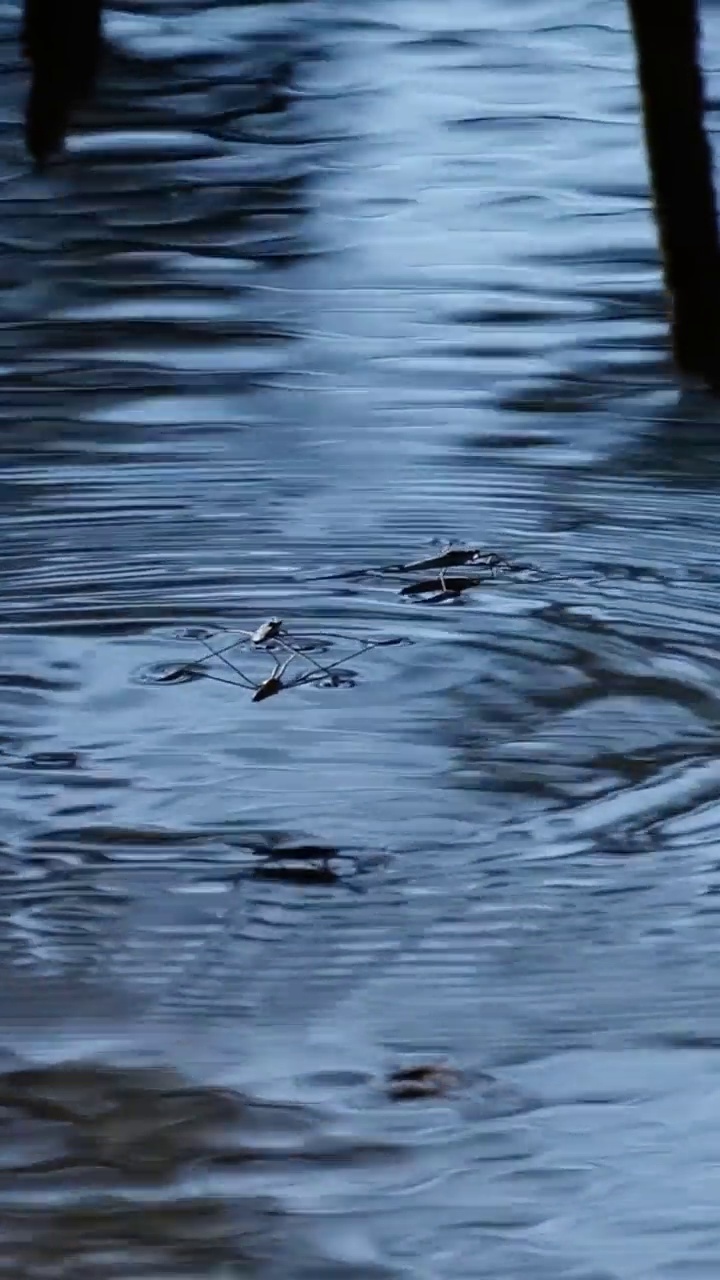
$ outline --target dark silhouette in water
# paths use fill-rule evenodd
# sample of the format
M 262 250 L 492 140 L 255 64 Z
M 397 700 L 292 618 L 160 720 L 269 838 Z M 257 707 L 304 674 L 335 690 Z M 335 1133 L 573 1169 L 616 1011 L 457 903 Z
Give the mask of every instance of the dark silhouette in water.
M 704 92 L 699 57 L 698 0 L 628 0 L 637 58 L 646 141 L 665 278 L 670 301 L 673 350 L 679 369 L 700 376 L 716 389 L 720 389 L 720 255 L 711 155 L 704 126 Z M 63 147 L 73 108 L 93 91 L 102 49 L 102 0 L 24 0 L 23 47 L 31 66 L 31 83 L 26 110 L 26 146 L 39 164 Z
M 699 57 L 700 36 L 697 0 L 628 0 L 634 35 L 646 142 L 666 285 L 670 299 L 672 344 L 676 361 L 682 371 L 702 376 L 714 389 L 720 389 L 720 252 L 711 153 L 704 126 L 704 89 Z
M 31 82 L 25 111 L 25 135 L 27 150 L 40 164 L 61 148 L 67 132 L 73 107 L 92 93 L 98 71 L 102 41 L 102 0 L 25 0 L 21 40 L 24 53 L 31 66 Z

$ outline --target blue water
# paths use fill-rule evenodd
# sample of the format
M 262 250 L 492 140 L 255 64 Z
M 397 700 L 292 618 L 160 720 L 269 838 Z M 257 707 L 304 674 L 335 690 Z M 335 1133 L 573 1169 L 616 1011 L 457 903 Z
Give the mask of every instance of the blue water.
M 111 48 L 96 104 L 77 120 L 65 161 L 40 178 L 29 173 L 20 143 L 24 72 L 16 53 L 17 4 L 1 4 L 0 227 L 0 535 L 0 842 L 3 1059 L 0 1067 L 0 1277 L 86 1280 L 189 1276 L 377 1280 L 714 1280 L 718 1269 L 720 970 L 715 899 L 720 890 L 719 407 L 699 389 L 681 386 L 670 364 L 625 5 L 539 0 L 385 0 L 234 5 L 130 1 L 107 15 Z M 205 655 L 205 646 L 273 617 L 320 645 L 309 652 L 347 674 L 332 688 L 299 656 L 287 672 L 309 676 L 264 702 L 220 681 L 158 682 L 157 674 Z M 439 554 L 443 540 L 497 553 L 504 562 L 457 597 L 400 594 L 419 575 L 373 571 Z M 295 843 L 331 846 L 341 855 L 331 882 L 257 877 L 267 851 Z M 410 1063 L 448 1063 L 455 1077 L 446 1095 L 398 1103 L 388 1095 L 388 1073 Z M 712 100 L 720 51 L 720 10 L 707 2 L 705 56 Z M 246 645 L 233 658 L 256 684 L 273 663 Z

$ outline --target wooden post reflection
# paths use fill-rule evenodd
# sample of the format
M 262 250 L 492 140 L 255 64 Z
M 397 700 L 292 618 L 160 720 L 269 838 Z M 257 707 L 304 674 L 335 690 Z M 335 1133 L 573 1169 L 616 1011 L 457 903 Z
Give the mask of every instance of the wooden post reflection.
M 31 83 L 25 111 L 25 138 L 28 151 L 39 163 L 61 148 L 66 135 L 72 108 L 92 91 L 99 64 L 101 48 L 101 0 L 24 0 L 22 47 L 31 67 Z
M 671 310 L 672 343 L 677 364 L 682 370 L 702 377 L 715 387 L 720 387 L 720 255 L 711 153 L 703 124 L 704 94 L 699 55 L 698 0 L 628 0 L 635 43 L 647 151 L 666 282 Z
M 684 371 L 699 375 L 720 390 L 720 252 L 711 156 L 703 121 L 704 99 L 699 54 L 698 0 L 628 0 L 637 60 L 646 143 L 666 284 L 670 302 L 672 342 L 677 365 Z M 101 52 L 101 0 L 24 0 L 23 45 L 31 67 L 31 85 L 26 108 L 26 141 L 29 152 L 41 163 L 63 145 L 73 107 L 93 89 Z

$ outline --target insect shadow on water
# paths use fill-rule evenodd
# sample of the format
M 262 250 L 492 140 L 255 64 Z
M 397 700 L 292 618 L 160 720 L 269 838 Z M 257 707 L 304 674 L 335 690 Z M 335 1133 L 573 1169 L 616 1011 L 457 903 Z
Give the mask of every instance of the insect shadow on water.
M 485 579 L 475 576 L 467 576 L 455 575 L 448 577 L 442 570 L 437 578 L 423 579 L 407 584 L 400 590 L 400 595 L 405 597 L 418 596 L 429 596 L 431 602 L 436 602 L 459 598 L 466 590 L 483 585 Z
M 375 648 L 408 643 L 399 637 L 363 640 L 358 637 L 339 632 L 328 632 L 318 636 L 290 632 L 281 618 L 270 618 L 252 631 L 237 629 L 238 638 L 217 648 L 202 631 L 194 636 L 205 650 L 204 654 L 190 662 L 175 666 L 164 665 L 153 670 L 149 677 L 153 683 L 182 683 L 203 677 L 245 689 L 252 693 L 252 701 L 261 702 L 286 689 L 310 685 L 339 688 L 353 685 L 357 674 L 345 665 Z M 239 665 L 235 652 L 239 649 L 249 655 L 261 652 L 272 658 L 273 666 L 269 674 L 260 679 L 253 679 Z M 328 651 L 337 640 L 356 645 L 352 651 L 330 661 L 319 661 L 312 650 Z M 297 664 L 298 674 L 286 680 L 286 673 L 293 663 Z
M 337 884 L 342 877 L 341 858 L 338 850 L 328 846 L 300 843 L 299 844 L 262 848 L 255 851 L 258 858 L 252 874 L 257 878 L 277 880 L 301 884 Z
M 366 856 L 332 846 L 310 841 L 300 840 L 291 842 L 261 844 L 252 849 L 254 859 L 251 873 L 253 878 L 284 882 L 297 885 L 342 886 L 357 893 L 364 892 L 359 882 L 366 873 L 386 863 L 386 857 L 381 854 Z
M 422 1099 L 444 1098 L 456 1091 L 462 1080 L 461 1072 L 443 1062 L 427 1062 L 410 1066 L 396 1068 L 390 1072 L 387 1079 L 387 1094 L 392 1101 L 412 1101 Z
M 0 746 L 0 764 L 5 764 L 9 767 L 27 769 L 67 771 L 77 768 L 79 763 L 79 758 L 76 753 L 69 751 L 40 751 L 29 753 L 18 752 L 6 746 Z

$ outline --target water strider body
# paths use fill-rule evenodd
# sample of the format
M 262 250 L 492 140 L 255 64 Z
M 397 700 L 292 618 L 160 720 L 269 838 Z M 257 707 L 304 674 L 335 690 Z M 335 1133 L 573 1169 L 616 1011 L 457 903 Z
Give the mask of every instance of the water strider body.
M 441 569 L 470 565 L 492 570 L 507 566 L 508 562 L 496 553 L 483 551 L 478 548 L 449 545 L 434 555 L 396 565 L 383 566 L 382 572 L 405 572 L 424 571 L 436 568 Z

